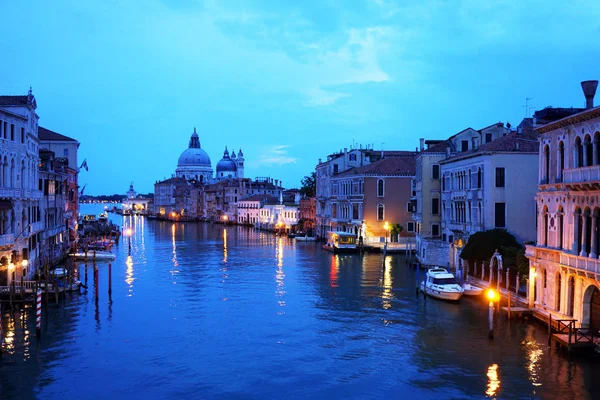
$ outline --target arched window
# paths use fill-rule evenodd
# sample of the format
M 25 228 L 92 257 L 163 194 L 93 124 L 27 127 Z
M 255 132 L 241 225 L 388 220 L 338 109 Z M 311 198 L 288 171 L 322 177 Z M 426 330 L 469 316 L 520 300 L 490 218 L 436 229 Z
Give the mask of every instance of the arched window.
M 481 167 L 478 168 L 477 177 L 477 188 L 480 189 L 482 188 L 482 174 Z
M 577 137 L 575 141 L 574 148 L 574 168 L 581 168 L 583 165 L 583 147 L 582 142 L 580 137 Z
M 22 160 L 21 167 L 21 171 L 20 180 L 21 188 L 24 189 L 26 188 L 26 171 L 25 162 L 26 161 Z
M 543 215 L 543 227 L 542 225 L 543 233 L 543 240 L 542 245 L 544 246 L 548 246 L 548 240 L 549 226 L 548 222 L 549 222 L 548 214 L 548 210 L 547 206 L 544 206 L 542 211 Z
M 563 249 L 563 245 L 564 223 L 564 214 L 562 206 L 559 206 L 557 214 L 557 228 L 558 228 L 557 232 L 558 236 L 557 240 L 558 244 L 558 248 Z
M 591 166 L 593 163 L 593 150 L 590 135 L 586 135 L 584 139 L 584 162 L 583 166 Z
M 544 156 L 544 163 L 543 172 L 542 183 L 549 183 L 550 160 L 550 153 L 549 146 L 545 144 L 543 158 Z
M 568 297 L 567 298 L 568 302 L 567 307 L 567 315 L 573 318 L 574 312 L 575 288 L 575 280 L 573 276 L 570 276 L 568 282 L 568 291 L 567 293 Z
M 15 188 L 15 160 L 13 159 L 11 159 L 10 166 L 10 186 L 11 188 Z
M 593 142 L 593 164 L 596 165 L 600 164 L 600 132 L 595 132 Z
M 377 183 L 377 196 L 380 197 L 384 197 L 384 181 L 383 179 L 379 179 Z
M 385 217 L 385 213 L 384 206 L 383 204 L 378 204 L 377 209 L 377 220 L 382 221 L 383 221 Z
M 559 160 L 558 159 L 559 163 L 558 168 L 559 166 L 559 172 L 558 177 L 559 182 L 562 182 L 563 176 L 563 171 L 565 167 L 564 141 L 560 141 L 559 144 L 559 152 L 558 156 Z

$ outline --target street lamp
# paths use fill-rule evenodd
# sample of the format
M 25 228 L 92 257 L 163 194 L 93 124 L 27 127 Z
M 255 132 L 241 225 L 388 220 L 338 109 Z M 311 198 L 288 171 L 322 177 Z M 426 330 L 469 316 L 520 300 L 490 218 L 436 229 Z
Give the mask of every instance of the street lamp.
M 384 224 L 384 228 L 386 232 L 385 242 L 387 246 L 387 243 L 389 232 L 390 227 L 388 222 L 386 221 Z
M 498 295 L 497 294 L 494 290 L 490 288 L 487 292 L 486 294 L 488 299 L 489 299 L 489 321 L 488 319 L 489 325 L 489 339 L 493 339 L 494 336 L 493 331 L 493 321 L 494 305 L 494 301 Z

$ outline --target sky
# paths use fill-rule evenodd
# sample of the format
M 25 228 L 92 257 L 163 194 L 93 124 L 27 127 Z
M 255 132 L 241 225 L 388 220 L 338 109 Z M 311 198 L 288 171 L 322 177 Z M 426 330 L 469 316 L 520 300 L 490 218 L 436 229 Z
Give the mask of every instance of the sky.
M 171 176 L 195 126 L 214 169 L 225 149 L 245 152 L 245 177 L 269 177 L 282 180 L 286 187 L 299 187 L 302 177 L 313 172 L 319 158 L 353 145 L 370 145 L 387 150 L 414 150 L 420 139 L 444 139 L 468 127 L 478 129 L 499 121 L 516 125 L 525 117 L 527 97 L 534 111 L 548 106 L 581 107 L 585 103 L 579 82 L 600 77 L 600 1 L 503 1 L 457 0 L 453 1 L 335 0 L 276 1 L 272 0 L 146 0 L 142 1 L 92 0 L 17 1 L 0 0 L 0 95 L 25 95 L 31 85 L 37 101 L 40 125 L 80 141 L 79 161 L 87 160 L 89 171 L 81 170 L 79 180 L 87 195 L 125 193 L 131 181 L 139 193 L 153 192 L 153 183 Z

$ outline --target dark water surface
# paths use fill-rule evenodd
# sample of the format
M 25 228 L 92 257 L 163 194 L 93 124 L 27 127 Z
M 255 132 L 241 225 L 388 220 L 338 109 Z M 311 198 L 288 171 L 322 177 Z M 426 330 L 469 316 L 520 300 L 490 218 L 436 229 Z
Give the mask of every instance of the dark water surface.
M 100 299 L 96 306 L 94 299 L 92 264 L 88 264 L 88 291 L 67 296 L 66 301 L 43 310 L 42 341 L 36 340 L 33 313 L 3 313 L 4 354 L 0 357 L 0 399 L 44 399 L 287 398 L 352 398 L 371 399 L 394 398 L 600 398 L 600 366 L 595 358 L 571 357 L 547 347 L 545 327 L 532 323 L 499 321 L 495 341 L 487 339 L 487 305 L 481 300 L 464 299 L 459 305 L 415 297 L 415 270 L 407 267 L 404 256 L 388 256 L 383 263 L 380 255 L 333 256 L 312 243 L 301 243 L 244 228 L 162 222 L 112 215 L 113 221 L 134 226 L 130 259 L 125 237 L 114 250 L 118 258 L 112 263 L 112 304 L 108 297 L 108 263 L 99 263 Z M 97 206 L 83 206 L 82 212 L 101 212 Z M 80 263 L 81 277 L 85 280 L 85 264 Z

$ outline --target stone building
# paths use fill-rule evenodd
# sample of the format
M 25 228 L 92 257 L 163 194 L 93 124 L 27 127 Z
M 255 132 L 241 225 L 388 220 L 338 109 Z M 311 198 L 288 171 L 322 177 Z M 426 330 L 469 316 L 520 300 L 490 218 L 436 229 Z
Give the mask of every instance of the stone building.
M 300 199 L 299 206 L 299 221 L 300 229 L 309 234 L 314 236 L 314 232 L 316 225 L 316 197 L 308 197 Z
M 441 187 L 441 242 L 437 251 L 441 253 L 445 252 L 445 262 L 439 264 L 445 266 L 447 262 L 451 268 L 463 267 L 459 255 L 473 233 L 498 228 L 506 229 L 521 243 L 535 239 L 535 195 L 538 176 L 538 158 L 539 154 L 537 134 L 526 130 L 520 129 L 474 148 L 439 161 L 442 176 Z
M 415 154 L 407 151 L 405 156 L 387 157 L 359 168 L 353 168 L 331 177 L 331 186 L 330 199 L 332 210 L 330 229 L 336 231 L 350 232 L 363 237 L 365 241 L 380 241 L 390 234 L 384 228 L 386 221 L 388 225 L 397 224 L 403 226 L 403 236 L 414 236 L 414 223 L 408 206 L 411 194 L 411 183 L 415 176 Z
M 416 158 L 416 176 L 411 190 L 412 194 L 411 205 L 416 232 L 416 255 L 419 262 L 426 265 L 448 265 L 448 244 L 443 242 L 441 223 L 442 212 L 441 161 L 456 154 L 472 152 L 482 144 L 489 143 L 511 132 L 503 123 L 496 123 L 479 130 L 468 128 L 456 133 L 446 140 L 430 140 L 420 139 L 419 153 Z
M 37 104 L 31 90 L 25 96 L 0 96 L 0 286 L 7 286 L 14 280 L 30 278 L 39 264 L 40 250 L 39 241 L 44 228 L 41 212 L 42 191 L 38 184 L 39 176 L 38 166 L 40 162 L 39 151 Z
M 238 209 L 237 222 L 241 225 L 246 225 L 257 226 L 260 220 L 260 210 L 267 204 L 276 204 L 278 201 L 276 197 L 268 195 L 256 194 L 242 198 L 238 203 Z
M 554 318 L 574 318 L 578 325 L 596 332 L 600 329 L 600 220 L 600 108 L 592 105 L 598 81 L 582 82 L 587 108 L 560 119 L 534 127 L 539 136 L 539 185 L 536 197 L 537 207 L 537 239 L 535 244 L 527 246 L 526 254 L 530 261 L 529 290 L 529 306 L 544 313 L 552 314 Z

